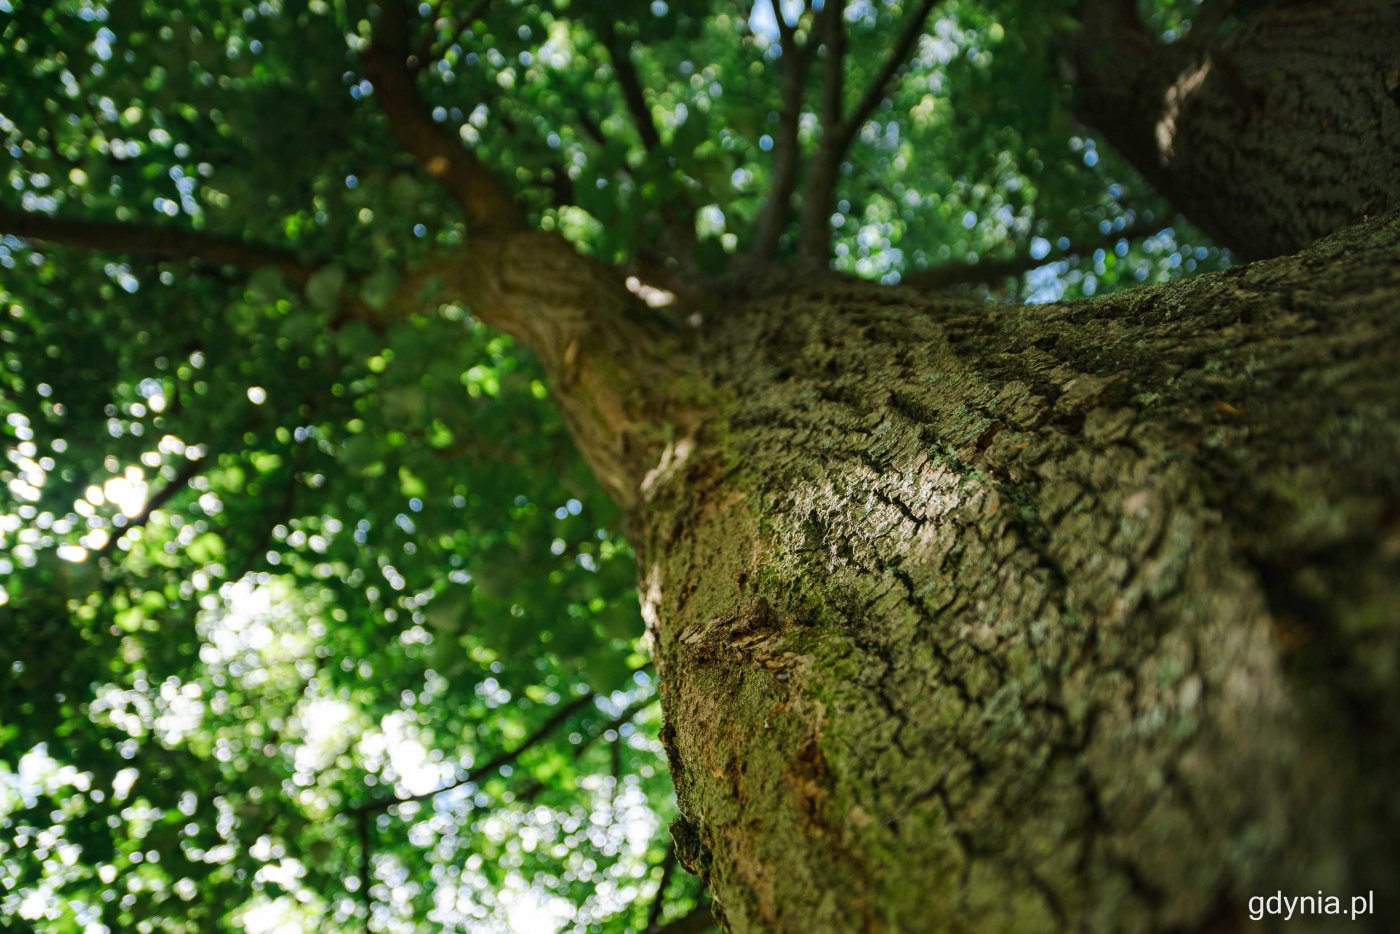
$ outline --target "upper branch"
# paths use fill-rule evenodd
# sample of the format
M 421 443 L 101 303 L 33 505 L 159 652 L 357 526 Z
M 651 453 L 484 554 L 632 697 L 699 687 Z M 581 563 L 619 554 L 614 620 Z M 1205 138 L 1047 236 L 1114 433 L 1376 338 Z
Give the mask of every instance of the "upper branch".
M 802 221 L 801 252 L 804 258 L 824 264 L 829 258 L 830 242 L 829 223 L 839 169 L 860 128 L 884 99 L 891 93 L 921 34 L 928 16 L 938 0 L 920 0 L 919 5 L 907 22 L 881 68 L 852 112 L 843 115 L 842 63 L 844 56 L 843 4 L 837 0 L 829 0 L 823 12 L 827 60 L 823 86 L 821 142 L 812 167 Z
M 291 252 L 282 248 L 199 231 L 107 221 L 80 220 L 0 208 L 0 232 L 27 239 L 76 248 L 117 252 L 170 260 L 197 260 L 216 265 L 255 269 L 265 267 L 275 267 L 290 282 L 303 286 L 317 267 L 303 262 Z
M 648 910 L 644 931 L 651 932 L 658 928 L 661 914 L 665 906 L 665 896 L 678 861 L 673 840 L 668 846 L 663 860 L 661 877 L 653 900 Z
M 662 145 L 659 133 L 645 99 L 642 81 L 630 54 L 629 44 L 619 35 L 614 25 L 610 21 L 604 30 L 603 43 L 609 56 L 629 113 L 648 153 L 655 152 Z
M 780 35 L 781 99 L 779 126 L 774 148 L 773 180 L 768 196 L 756 220 L 753 252 L 761 259 L 776 258 L 782 233 L 788 221 L 792 198 L 795 192 L 801 157 L 799 135 L 803 93 L 810 61 L 806 49 L 798 45 L 795 27 L 787 22 L 782 11 L 780 0 L 770 0 Z
M 908 20 L 880 70 L 854 109 L 843 122 L 839 139 L 839 150 L 842 157 L 849 148 L 859 130 L 883 100 L 891 94 L 897 84 L 900 72 L 910 58 L 932 10 L 939 0 L 920 0 L 919 6 Z
M 843 151 L 838 142 L 843 136 L 844 49 L 845 45 L 844 0 L 827 0 L 818 18 L 817 29 L 826 53 L 823 70 L 820 107 L 821 139 L 812 162 L 803 203 L 799 250 L 802 258 L 824 264 L 829 260 L 831 207 L 835 197 L 836 179 Z
M 823 67 L 820 116 L 824 142 L 828 132 L 839 133 L 843 122 L 844 67 L 845 47 L 844 0 L 828 0 L 822 11 L 820 27 L 826 55 Z
M 513 199 L 488 168 L 476 155 L 464 147 L 456 134 L 445 125 L 434 120 L 416 85 L 417 71 L 411 66 L 412 47 L 409 10 L 405 0 L 381 0 L 382 11 L 373 42 L 364 54 L 365 68 L 396 139 L 464 210 L 471 221 L 482 228 L 523 229 L 525 221 Z

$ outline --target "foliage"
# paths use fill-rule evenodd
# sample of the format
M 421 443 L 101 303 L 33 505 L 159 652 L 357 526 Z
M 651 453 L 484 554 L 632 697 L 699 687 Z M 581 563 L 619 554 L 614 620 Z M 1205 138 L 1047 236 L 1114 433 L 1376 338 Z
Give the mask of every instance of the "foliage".
M 388 304 L 407 269 L 471 238 L 461 212 L 396 144 L 360 60 L 385 14 L 364 0 L 0 0 L 0 134 L 11 157 L 6 207 L 44 215 L 222 235 L 274 245 L 296 261 L 248 272 L 219 262 L 151 258 L 136 238 L 97 252 L 0 237 L 0 391 L 6 458 L 0 469 L 0 914 L 46 931 L 348 928 L 372 904 L 374 930 L 510 929 L 642 930 L 650 920 L 683 916 L 703 897 L 692 878 L 667 873 L 670 796 L 629 551 L 614 511 L 571 447 L 535 360 L 454 304 L 399 313 Z M 746 249 L 773 178 L 781 45 L 768 2 L 428 1 L 413 10 L 421 93 L 435 117 L 507 178 L 534 222 L 612 264 L 641 264 L 683 217 L 681 262 L 719 273 Z M 839 174 L 833 248 L 837 268 L 890 282 L 922 266 L 1030 256 L 1045 266 L 986 284 L 997 297 L 1071 298 L 1224 262 L 1072 120 L 1055 48 L 1068 6 L 950 0 L 937 8 L 902 80 L 862 129 Z M 846 95 L 854 102 L 914 3 L 849 3 Z M 630 111 L 616 48 L 635 69 L 647 110 Z M 816 12 L 785 5 L 806 38 Z M 452 784 L 471 781 L 409 805 L 386 804 Z M 809 112 L 800 133 L 809 150 L 819 141 Z

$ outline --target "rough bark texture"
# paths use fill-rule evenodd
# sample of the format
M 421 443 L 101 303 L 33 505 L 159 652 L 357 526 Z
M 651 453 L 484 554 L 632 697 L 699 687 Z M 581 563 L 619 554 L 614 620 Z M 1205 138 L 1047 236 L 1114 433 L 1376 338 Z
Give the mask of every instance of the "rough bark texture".
M 665 732 L 684 818 L 673 829 L 684 864 L 707 879 L 724 922 L 734 931 L 1193 930 L 1238 922 L 1249 896 L 1277 891 L 1396 898 L 1397 633 L 1400 619 L 1400 217 L 1392 216 L 1305 253 L 1179 284 L 1062 306 L 998 307 L 843 281 L 774 284 L 715 298 L 696 355 L 716 377 L 708 421 L 677 432 L 639 488 L 632 519 L 641 557 L 643 609 L 656 642 L 668 723 Z
M 556 234 L 526 231 L 478 237 L 469 250 L 449 254 L 423 268 L 401 286 L 389 309 L 418 308 L 425 302 L 452 300 L 468 305 L 479 318 L 520 340 L 538 356 L 548 374 L 570 433 L 599 481 L 624 510 L 634 510 L 659 455 L 677 434 L 688 432 L 696 417 L 694 406 L 705 397 L 694 376 L 694 359 L 680 347 L 689 338 L 669 316 L 660 315 L 627 291 L 620 273 L 586 258 Z
M 1144 30 L 1125 0 L 1087 0 L 1077 62 L 1081 114 L 1141 171 L 1178 209 L 1213 237 L 1248 259 L 1296 252 L 1320 237 L 1400 204 L 1400 5 L 1390 0 L 1319 0 L 1271 4 L 1222 37 L 1191 35 L 1179 43 L 1164 45 Z

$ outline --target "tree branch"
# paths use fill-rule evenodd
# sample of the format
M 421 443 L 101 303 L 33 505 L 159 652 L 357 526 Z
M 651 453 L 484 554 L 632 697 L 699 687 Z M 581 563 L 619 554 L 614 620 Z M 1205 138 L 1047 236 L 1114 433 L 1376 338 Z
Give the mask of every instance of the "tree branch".
M 803 205 L 799 250 L 802 257 L 815 263 L 825 264 L 829 261 L 830 241 L 829 224 L 838 171 L 843 151 L 837 144 L 843 134 L 844 46 L 844 0 L 827 0 L 818 18 L 817 29 L 821 36 L 826 55 L 823 70 L 820 112 L 821 138 L 810 172 Z
M 699 934 L 713 929 L 715 925 L 708 901 L 703 901 L 687 914 L 676 919 L 647 930 L 647 934 Z
M 371 854 L 370 816 L 369 812 L 360 812 L 356 815 L 359 846 L 359 860 L 357 871 L 360 890 L 359 894 L 365 910 L 366 931 L 372 919 L 373 907 L 373 898 L 371 894 L 372 873 Z
M 830 242 L 829 222 L 840 165 L 860 129 L 883 100 L 891 94 L 897 83 L 900 70 L 905 66 L 923 30 L 928 17 L 938 0 L 920 0 L 919 6 L 908 20 L 881 68 L 852 112 L 842 116 L 840 75 L 830 75 L 833 58 L 840 73 L 843 42 L 840 2 L 829 2 L 831 14 L 827 22 L 828 69 L 823 92 L 822 139 L 812 168 L 802 220 L 801 255 L 808 260 L 824 264 L 829 260 Z
M 175 476 L 157 492 L 147 499 L 139 513 L 123 526 L 116 528 L 103 546 L 95 552 L 98 558 L 110 556 L 123 538 L 133 529 L 145 526 L 150 520 L 154 513 L 163 507 L 187 486 L 189 482 L 203 470 L 206 464 L 213 463 L 211 452 L 206 452 L 205 456 L 197 460 L 187 459 Z
M 196 260 L 219 266 L 236 266 L 244 269 L 275 268 L 290 282 L 303 286 L 317 267 L 302 262 L 289 250 L 230 237 L 191 230 L 107 221 L 81 220 L 0 208 L 0 232 L 24 239 L 68 247 L 132 254 L 163 260 Z
M 760 259 L 769 260 L 776 258 L 783 231 L 787 225 L 800 166 L 800 121 L 804 90 L 810 61 L 807 50 L 798 46 L 795 27 L 787 23 L 781 8 L 781 0 L 770 0 L 780 33 L 781 53 L 781 107 L 773 163 L 773 180 L 768 196 L 755 222 L 754 254 Z
M 434 790 L 404 797 L 393 796 L 365 802 L 350 809 L 348 813 L 359 815 L 382 812 L 403 804 L 426 800 L 464 785 L 477 782 L 486 776 L 496 773 L 502 768 L 513 763 L 523 754 L 536 746 L 567 720 L 596 700 L 598 694 L 585 694 L 557 708 L 553 714 L 514 748 L 502 751 L 484 763 L 465 772 L 457 779 L 450 783 Z
M 1090 245 L 1071 245 L 1064 249 L 1052 250 L 1040 258 L 1033 258 L 1027 251 L 1005 259 L 973 262 L 951 262 L 910 272 L 901 278 L 900 284 L 921 289 L 942 289 L 960 285 L 984 284 L 1019 275 L 1034 269 L 1127 239 L 1131 241 L 1151 236 L 1169 225 L 1165 222 L 1138 222 L 1108 236 L 1102 242 Z
M 836 134 L 843 122 L 844 67 L 845 49 L 844 0 L 826 0 L 821 16 L 822 39 L 826 56 L 823 67 L 820 109 L 820 117 L 824 139 L 828 132 Z
M 939 0 L 920 0 L 919 6 L 906 23 L 899 37 L 881 69 L 851 113 L 844 121 L 838 143 L 840 158 L 848 151 L 856 135 L 883 100 L 890 96 L 898 82 L 899 73 L 911 56 L 919 38 L 923 34 L 926 21 Z
M 636 717 L 641 711 L 658 702 L 659 698 L 653 695 L 635 701 L 613 718 L 592 730 L 589 735 L 574 746 L 573 755 L 575 760 L 580 759 L 595 741 L 611 730 L 616 730 Z
M 610 59 L 629 114 L 648 153 L 655 152 L 661 145 L 659 133 L 645 99 L 644 90 L 640 76 L 630 56 L 630 45 L 619 35 L 613 22 L 609 21 L 604 28 L 603 42 Z
M 381 0 L 381 14 L 372 43 L 363 56 L 366 72 L 376 90 L 376 95 L 397 141 L 463 209 L 472 223 L 486 229 L 524 229 L 524 220 L 513 198 L 475 154 L 463 146 L 456 133 L 435 120 L 416 88 L 417 73 L 408 62 L 412 53 L 408 8 L 405 0 Z
M 655 694 L 632 703 L 617 716 L 604 723 L 592 727 L 586 736 L 573 746 L 572 755 L 575 761 L 579 761 L 591 746 L 610 730 L 616 730 L 634 718 L 643 710 L 660 700 Z M 544 784 L 533 778 L 515 797 L 515 803 L 522 804 L 533 802 L 544 789 Z M 612 748 L 616 749 L 615 741 Z
M 674 840 L 670 840 L 662 864 L 662 872 L 657 891 L 648 911 L 644 930 L 652 931 L 657 928 L 665 902 L 665 895 L 678 860 L 676 854 Z

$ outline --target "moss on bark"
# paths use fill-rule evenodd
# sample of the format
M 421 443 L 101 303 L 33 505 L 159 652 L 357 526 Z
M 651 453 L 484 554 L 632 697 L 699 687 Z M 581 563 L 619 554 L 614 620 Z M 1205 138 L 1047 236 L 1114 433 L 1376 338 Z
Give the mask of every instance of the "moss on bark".
M 1297 256 L 1172 285 L 1061 306 L 994 307 L 837 280 L 761 287 L 718 303 L 698 347 L 699 371 L 715 374 L 713 417 L 670 447 L 634 514 L 646 610 L 660 660 L 670 753 L 683 812 L 675 837 L 687 865 L 706 877 L 732 930 L 1186 930 L 1240 918 L 1248 896 L 1276 891 L 1393 894 L 1399 814 L 1389 792 L 1396 765 L 1396 668 L 1400 602 L 1400 219 L 1394 215 Z

